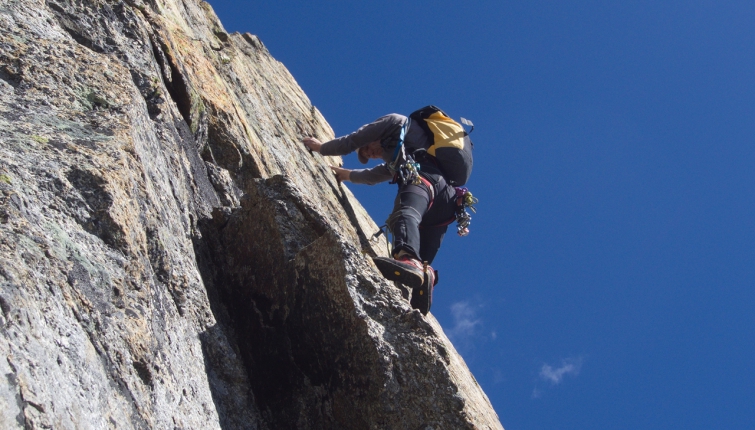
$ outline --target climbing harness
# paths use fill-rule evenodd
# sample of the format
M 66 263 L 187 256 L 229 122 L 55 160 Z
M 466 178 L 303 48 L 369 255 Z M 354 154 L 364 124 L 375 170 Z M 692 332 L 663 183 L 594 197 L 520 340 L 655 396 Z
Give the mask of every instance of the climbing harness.
M 420 223 L 420 228 L 428 228 L 441 227 L 449 225 L 455 221 L 457 222 L 457 234 L 462 237 L 467 236 L 470 232 L 469 227 L 471 223 L 471 216 L 467 210 L 471 210 L 475 214 L 477 209 L 473 206 L 479 202 L 466 187 L 455 187 L 456 195 L 456 207 L 454 216 L 450 219 L 442 223 L 430 226 L 425 226 Z
M 420 224 L 419 228 L 431 228 L 447 226 L 456 221 L 457 223 L 457 234 L 461 237 L 467 236 L 470 232 L 469 228 L 471 224 L 472 217 L 468 211 L 476 214 L 476 205 L 480 201 L 465 187 L 455 187 L 456 197 L 456 207 L 454 216 L 447 221 L 436 225 L 428 226 Z M 377 240 L 381 235 L 385 234 L 387 244 L 388 254 L 392 256 L 392 251 L 393 235 L 388 224 L 392 218 L 389 217 L 385 225 L 379 227 L 379 229 L 371 238 L 372 241 Z M 426 182 L 426 185 L 431 186 L 424 178 L 420 176 L 422 182 Z M 431 199 L 428 209 L 432 206 L 434 199 Z

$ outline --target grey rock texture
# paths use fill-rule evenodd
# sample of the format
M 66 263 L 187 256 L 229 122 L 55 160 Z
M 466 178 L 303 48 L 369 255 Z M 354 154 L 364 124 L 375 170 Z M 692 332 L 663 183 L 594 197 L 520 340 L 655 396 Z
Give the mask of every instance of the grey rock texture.
M 345 186 L 336 182 L 327 166 L 341 160 L 309 154 L 299 142 L 305 134 L 330 139 L 332 130 L 286 70 L 253 34 L 227 34 L 208 3 L 191 0 L 46 0 L 0 0 L 0 374 L 0 428 L 100 429 L 104 428 L 267 429 L 502 429 L 489 401 L 432 316 L 424 317 L 409 307 L 402 289 L 382 279 L 368 257 L 385 254 L 385 243 L 368 239 L 377 227 Z

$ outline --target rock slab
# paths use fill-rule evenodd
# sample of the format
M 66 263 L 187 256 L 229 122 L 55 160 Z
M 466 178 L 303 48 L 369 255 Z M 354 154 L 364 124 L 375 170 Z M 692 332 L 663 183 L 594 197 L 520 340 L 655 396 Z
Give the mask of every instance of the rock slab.
M 1 0 L 0 5 L 0 373 L 0 428 L 100 429 L 104 428 L 269 429 L 502 429 L 495 410 L 433 317 L 411 310 L 402 290 L 379 276 L 369 257 L 385 254 L 386 243 L 370 238 L 378 228 L 346 187 L 335 181 L 328 167 L 341 159 L 309 154 L 299 142 L 304 135 L 330 139 L 333 131 L 282 64 L 273 59 L 256 35 L 227 33 L 208 3 L 191 0 Z

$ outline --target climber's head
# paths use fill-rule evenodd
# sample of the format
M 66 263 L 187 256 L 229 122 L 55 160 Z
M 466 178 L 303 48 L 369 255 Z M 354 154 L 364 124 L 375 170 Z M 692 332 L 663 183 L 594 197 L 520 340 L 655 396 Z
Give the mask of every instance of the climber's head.
M 382 159 L 383 149 L 379 140 L 377 140 L 359 148 L 357 152 L 358 157 L 359 161 L 363 164 L 367 163 L 369 159 Z

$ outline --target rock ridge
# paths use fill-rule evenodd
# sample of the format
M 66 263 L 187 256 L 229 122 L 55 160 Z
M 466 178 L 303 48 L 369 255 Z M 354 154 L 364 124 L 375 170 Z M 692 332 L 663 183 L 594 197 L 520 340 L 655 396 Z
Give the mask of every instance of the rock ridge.
M 385 254 L 385 240 L 370 237 L 377 227 L 345 185 L 336 182 L 328 166 L 342 163 L 339 158 L 308 154 L 299 141 L 304 135 L 332 139 L 332 130 L 283 65 L 274 59 L 256 35 L 227 33 L 208 3 L 194 0 L 2 0 L 0 8 L 0 346 L 0 428 L 447 429 L 503 429 L 489 401 L 431 314 L 425 317 L 410 308 L 404 290 L 380 277 L 369 257 Z

